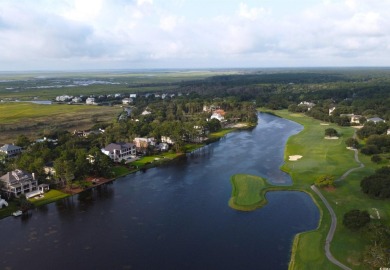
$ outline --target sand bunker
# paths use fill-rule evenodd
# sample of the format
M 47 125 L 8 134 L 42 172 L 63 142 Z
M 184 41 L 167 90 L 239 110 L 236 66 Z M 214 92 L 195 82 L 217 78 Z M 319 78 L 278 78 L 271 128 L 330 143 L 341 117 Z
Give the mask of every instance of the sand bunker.
M 327 126 L 330 124 L 324 123 L 320 123 L 320 125 Z
M 300 159 L 301 158 L 303 157 L 300 155 L 291 155 L 293 156 L 289 156 L 289 161 L 296 161 Z
M 329 140 L 338 139 L 340 138 L 336 136 L 334 137 L 332 137 L 326 136 L 325 139 L 331 139 Z

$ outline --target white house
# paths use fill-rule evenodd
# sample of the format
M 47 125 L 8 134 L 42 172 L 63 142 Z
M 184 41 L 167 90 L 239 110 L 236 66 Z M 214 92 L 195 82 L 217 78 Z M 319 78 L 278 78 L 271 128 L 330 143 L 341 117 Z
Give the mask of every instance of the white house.
M 218 112 L 214 112 L 210 118 L 210 120 L 212 119 L 216 119 L 220 121 L 220 122 L 224 120 L 224 116 L 223 116 L 219 113 Z
M 86 104 L 92 105 L 97 104 L 95 102 L 95 98 L 94 97 L 90 97 L 86 99 Z
M 0 180 L 3 184 L 2 191 L 8 194 L 9 195 L 13 195 L 17 197 L 22 194 L 37 190 L 38 185 L 37 181 L 34 176 L 34 174 L 31 174 L 18 169 L 15 170 L 4 175 L 0 177 Z
M 133 102 L 133 99 L 131 98 L 125 98 L 123 99 L 122 100 L 122 104 L 127 105 Z
M 372 122 L 376 124 L 381 122 L 385 122 L 386 121 L 381 118 L 377 117 L 375 117 L 367 119 L 367 122 Z
M 72 100 L 72 102 L 77 103 L 81 103 L 82 102 L 82 98 L 80 97 L 74 97 Z
M 8 158 L 17 156 L 18 155 L 22 153 L 22 148 L 18 146 L 10 144 L 5 144 L 4 146 L 0 147 L 0 152 L 1 152 L 5 153 Z
M 173 140 L 168 136 L 161 136 L 161 142 L 171 144 L 171 145 L 175 144 L 174 140 Z
M 360 119 L 363 117 L 360 115 L 352 115 L 351 118 L 350 122 L 355 124 L 359 124 L 360 123 Z
M 134 157 L 136 154 L 136 148 L 134 144 L 132 143 L 125 143 L 122 142 L 118 143 L 112 143 L 106 146 L 105 148 L 101 149 L 102 153 L 110 157 L 113 161 L 117 161 L 118 162 L 122 160 L 122 159 L 126 159 L 130 157 Z
M 137 96 L 137 94 L 130 94 L 129 97 L 132 98 L 136 98 Z

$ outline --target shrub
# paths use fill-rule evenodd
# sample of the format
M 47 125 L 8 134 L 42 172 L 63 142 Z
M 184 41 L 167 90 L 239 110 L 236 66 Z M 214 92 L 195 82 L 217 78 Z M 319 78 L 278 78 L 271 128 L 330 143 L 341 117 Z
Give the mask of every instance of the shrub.
M 343 219 L 343 225 L 349 229 L 352 230 L 357 230 L 363 227 L 370 222 L 370 216 L 368 212 L 366 211 L 362 211 L 355 209 L 351 210 L 344 214 Z

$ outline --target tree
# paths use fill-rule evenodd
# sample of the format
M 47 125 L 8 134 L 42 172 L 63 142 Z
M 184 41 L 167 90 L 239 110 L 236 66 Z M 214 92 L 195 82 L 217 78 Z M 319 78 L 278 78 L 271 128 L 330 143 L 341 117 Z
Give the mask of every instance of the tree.
M 23 134 L 22 134 L 18 136 L 16 140 L 15 144 L 25 149 L 26 148 L 31 144 L 31 142 L 28 137 Z
M 390 265 L 390 257 L 389 248 L 384 246 L 380 244 L 374 244 L 368 246 L 364 252 L 363 257 L 363 263 L 371 267 L 371 269 L 378 269 L 382 267 L 389 267 Z
M 366 211 L 362 211 L 355 209 L 353 209 L 344 214 L 343 219 L 343 225 L 349 229 L 354 231 L 358 230 L 363 227 L 370 222 L 370 216 L 368 212 Z
M 345 142 L 348 147 L 354 148 L 358 148 L 359 146 L 359 142 L 354 138 L 348 138 Z
M 383 167 L 377 170 L 376 170 L 375 174 L 368 176 L 364 177 L 361 181 L 360 185 L 363 192 L 373 197 L 385 199 L 383 198 L 390 198 L 390 167 Z
M 315 182 L 315 185 L 319 187 L 324 187 L 333 186 L 334 182 L 334 176 L 328 175 L 325 175 L 318 177 Z
M 371 161 L 375 163 L 378 163 L 382 161 L 382 158 L 378 155 L 374 155 L 371 157 Z
M 337 137 L 338 135 L 338 133 L 335 129 L 331 128 L 327 128 L 325 131 L 325 136 L 330 137 Z

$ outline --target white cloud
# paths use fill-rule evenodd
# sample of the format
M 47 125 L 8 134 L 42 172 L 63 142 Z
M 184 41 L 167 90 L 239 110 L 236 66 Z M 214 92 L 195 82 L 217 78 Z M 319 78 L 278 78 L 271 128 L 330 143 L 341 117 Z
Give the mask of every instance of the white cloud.
M 240 3 L 239 8 L 239 16 L 251 20 L 255 20 L 261 15 L 267 12 L 266 11 L 264 8 L 249 8 L 247 4 L 243 3 Z
M 105 67 L 134 67 L 138 65 L 145 67 L 151 67 L 168 65 L 177 67 L 202 66 L 261 66 L 308 65 L 358 65 L 373 64 L 382 65 L 390 62 L 390 23 L 387 19 L 390 14 L 390 2 L 381 0 L 351 0 L 339 1 L 333 0 L 313 2 L 309 1 L 311 5 L 293 12 L 281 12 L 279 7 L 270 0 L 267 6 L 262 6 L 256 1 L 246 0 L 246 3 L 234 0 L 222 5 L 219 1 L 151 0 L 64 0 L 60 1 L 40 0 L 33 1 L 23 0 L 1 0 L 0 8 L 0 69 L 25 68 L 26 63 L 40 67 L 45 65 L 49 68 L 59 68 L 64 65 L 77 67 L 81 63 L 92 68 Z

